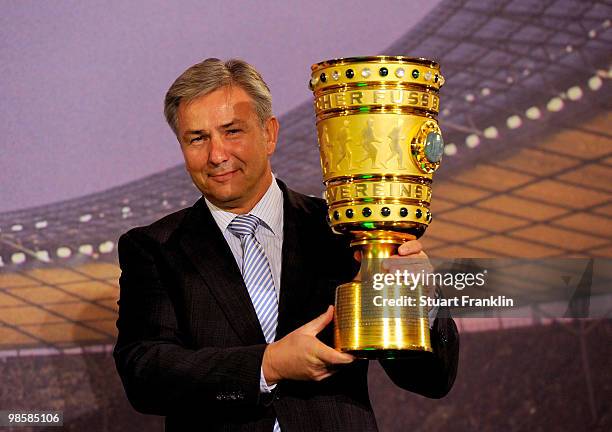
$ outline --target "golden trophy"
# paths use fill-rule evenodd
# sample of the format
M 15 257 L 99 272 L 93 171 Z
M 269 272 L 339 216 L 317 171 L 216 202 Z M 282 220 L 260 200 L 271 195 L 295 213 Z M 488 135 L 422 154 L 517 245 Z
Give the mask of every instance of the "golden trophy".
M 351 246 L 360 248 L 362 253 L 361 280 L 340 285 L 336 291 L 335 348 L 362 358 L 393 358 L 411 354 L 415 351 L 431 351 L 427 306 L 419 306 L 419 299 L 426 294 L 422 285 L 410 288 L 400 284 L 373 288 L 372 275 L 383 273 L 382 261 L 396 253 L 398 246 L 407 240 L 420 238 L 431 221 L 430 205 L 432 174 L 439 166 L 443 151 L 443 142 L 437 119 L 439 108 L 439 90 L 444 82 L 438 63 L 427 59 L 396 56 L 372 56 L 335 59 L 314 64 L 309 85 L 314 94 L 317 128 L 329 222 L 335 233 L 352 236 Z

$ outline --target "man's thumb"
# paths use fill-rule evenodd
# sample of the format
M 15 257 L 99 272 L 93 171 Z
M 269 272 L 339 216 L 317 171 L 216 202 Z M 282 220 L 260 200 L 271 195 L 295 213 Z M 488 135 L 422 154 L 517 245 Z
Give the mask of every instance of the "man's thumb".
M 314 336 L 324 329 L 332 320 L 334 315 L 334 307 L 330 305 L 326 311 L 322 314 L 316 318 L 302 326 L 301 330 Z

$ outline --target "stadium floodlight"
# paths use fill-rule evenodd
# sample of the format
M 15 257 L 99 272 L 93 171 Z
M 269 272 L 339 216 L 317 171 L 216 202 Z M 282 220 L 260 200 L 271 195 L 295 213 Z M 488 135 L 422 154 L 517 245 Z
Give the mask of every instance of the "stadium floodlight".
M 26 261 L 26 257 L 25 253 L 21 252 L 17 252 L 12 254 L 11 259 L 12 263 L 18 265 L 23 263 Z
M 35 224 L 35 228 L 38 229 L 42 229 L 47 227 L 48 226 L 48 222 L 45 220 L 40 220 L 42 221 L 37 221 Z
M 573 86 L 567 90 L 567 96 L 570 100 L 575 101 L 576 101 L 582 98 L 583 94 L 583 93 L 582 89 L 578 86 Z
M 84 244 L 79 247 L 78 252 L 84 255 L 92 255 L 93 253 L 93 246 L 90 244 Z
M 111 253 L 114 248 L 114 243 L 111 241 L 108 241 L 101 243 L 98 248 L 100 253 Z
M 457 152 L 457 146 L 453 143 L 449 143 L 444 146 L 444 154 L 448 156 L 452 156 L 456 154 Z
M 466 138 L 465 142 L 468 148 L 473 148 L 477 147 L 480 143 L 480 139 L 478 135 L 476 134 L 471 134 L 466 137 Z
M 58 248 L 57 247 L 56 255 L 61 258 L 68 258 L 71 256 L 72 252 L 70 248 L 63 246 Z
M 513 115 L 509 117 L 508 117 L 506 121 L 506 124 L 509 129 L 515 129 L 519 128 L 522 124 L 522 121 L 519 115 Z
M 51 261 L 49 255 L 48 251 L 44 250 L 41 250 L 36 252 L 36 258 L 39 260 L 47 263 Z
M 588 84 L 589 88 L 593 91 L 597 91 L 598 90 L 602 87 L 603 83 L 603 81 L 600 76 L 596 75 L 595 75 L 588 80 Z
M 499 133 L 496 127 L 494 126 L 489 126 L 491 127 L 487 127 L 483 132 L 484 137 L 490 139 L 495 139 L 499 137 Z
M 561 97 L 552 97 L 547 104 L 547 110 L 551 112 L 558 112 L 562 110 L 564 106 L 564 103 Z
M 528 118 L 532 120 L 536 120 L 541 118 L 541 112 L 539 108 L 535 106 L 531 106 L 533 107 L 528 108 L 525 113 L 527 118 Z

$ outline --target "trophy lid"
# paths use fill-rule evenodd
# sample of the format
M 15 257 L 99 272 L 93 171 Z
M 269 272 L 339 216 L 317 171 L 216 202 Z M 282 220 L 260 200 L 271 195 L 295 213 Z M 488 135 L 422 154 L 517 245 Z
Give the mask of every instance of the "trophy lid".
M 311 68 L 311 78 L 309 82 L 309 88 L 316 93 L 321 90 L 333 89 L 339 86 L 359 87 L 377 85 L 408 87 L 420 87 L 429 89 L 437 92 L 444 83 L 444 78 L 440 71 L 440 65 L 435 61 L 429 59 L 400 56 L 383 56 L 371 56 L 351 57 L 332 59 L 313 64 Z
M 440 70 L 440 66 L 436 61 L 421 57 L 394 56 L 382 55 L 377 56 L 360 56 L 340 58 L 326 60 L 312 65 L 310 69 L 314 72 L 320 69 L 336 65 L 341 65 L 353 63 L 396 63 L 420 65 Z

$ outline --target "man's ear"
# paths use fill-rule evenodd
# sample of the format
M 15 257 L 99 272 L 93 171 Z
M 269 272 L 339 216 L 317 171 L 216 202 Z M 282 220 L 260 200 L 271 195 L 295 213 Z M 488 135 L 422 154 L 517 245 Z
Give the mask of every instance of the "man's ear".
M 266 120 L 264 127 L 266 142 L 266 148 L 268 156 L 272 155 L 274 153 L 278 136 L 279 128 L 280 126 L 278 120 L 273 116 L 272 116 Z

